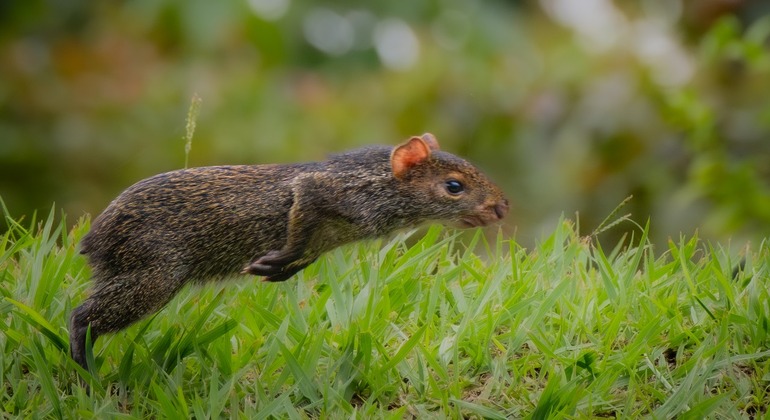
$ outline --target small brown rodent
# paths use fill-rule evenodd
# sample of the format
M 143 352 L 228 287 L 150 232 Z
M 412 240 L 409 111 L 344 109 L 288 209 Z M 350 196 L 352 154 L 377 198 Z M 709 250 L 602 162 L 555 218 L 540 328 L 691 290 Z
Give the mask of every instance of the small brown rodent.
M 94 221 L 90 231 L 82 240 L 81 253 L 86 254 L 93 271 L 93 293 L 71 313 L 70 344 L 72 358 L 86 369 L 86 333 L 90 324 L 92 344 L 100 335 L 121 330 L 145 316 L 161 309 L 185 284 L 227 278 L 241 273 L 264 276 L 266 281 L 284 281 L 313 262 L 323 253 L 348 242 L 377 237 L 430 221 L 450 223 L 460 227 L 482 226 L 501 220 L 508 211 L 508 203 L 501 191 L 471 164 L 458 157 L 440 150 L 436 139 L 429 133 L 394 147 L 376 146 L 363 148 L 332 156 L 326 161 L 301 164 L 203 167 L 168 172 L 140 181 L 123 192 Z

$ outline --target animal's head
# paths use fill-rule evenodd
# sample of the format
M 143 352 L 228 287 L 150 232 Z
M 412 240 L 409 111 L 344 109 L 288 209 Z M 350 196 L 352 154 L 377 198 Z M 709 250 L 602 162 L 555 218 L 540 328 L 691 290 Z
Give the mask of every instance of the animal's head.
M 473 165 L 461 158 L 440 150 L 438 142 L 432 134 L 426 133 L 419 137 L 415 136 L 404 143 L 395 147 L 391 154 L 391 165 L 394 177 L 408 185 L 420 208 L 425 209 L 427 219 L 447 222 L 460 227 L 474 227 L 483 226 L 500 221 L 507 213 L 509 205 L 501 190 Z

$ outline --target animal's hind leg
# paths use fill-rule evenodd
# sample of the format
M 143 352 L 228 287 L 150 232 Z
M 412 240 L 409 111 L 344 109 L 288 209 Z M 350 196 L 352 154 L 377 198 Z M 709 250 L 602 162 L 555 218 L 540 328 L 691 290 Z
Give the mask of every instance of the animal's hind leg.
M 72 358 L 85 369 L 88 369 L 86 358 L 86 335 L 90 325 L 91 331 L 91 344 L 95 342 L 98 337 L 106 333 L 116 332 L 125 328 L 144 317 L 155 312 L 165 306 L 184 284 L 173 279 L 163 279 L 143 273 L 134 275 L 120 275 L 98 282 L 92 295 L 79 306 L 72 311 L 70 321 L 70 346 Z
M 70 345 L 71 357 L 81 366 L 87 370 L 86 351 L 86 337 L 89 325 L 87 316 L 91 313 L 90 308 L 92 303 L 89 299 L 73 310 L 70 317 Z M 97 330 L 92 329 L 90 338 L 93 345 L 98 336 Z

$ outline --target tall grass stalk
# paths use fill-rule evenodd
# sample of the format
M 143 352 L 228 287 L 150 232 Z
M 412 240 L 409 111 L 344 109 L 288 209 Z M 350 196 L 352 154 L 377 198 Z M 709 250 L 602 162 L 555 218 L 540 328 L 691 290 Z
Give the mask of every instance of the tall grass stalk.
M 186 119 L 186 127 L 184 139 L 185 141 L 185 158 L 184 169 L 188 168 L 189 160 L 189 156 L 192 146 L 192 141 L 202 100 L 196 93 L 194 93 L 189 107 Z

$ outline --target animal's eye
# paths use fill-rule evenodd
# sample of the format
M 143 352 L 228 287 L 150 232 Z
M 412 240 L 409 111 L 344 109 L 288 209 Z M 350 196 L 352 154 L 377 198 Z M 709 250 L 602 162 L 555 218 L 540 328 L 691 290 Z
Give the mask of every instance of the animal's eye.
M 464 191 L 464 187 L 462 183 L 456 180 L 451 179 L 453 180 L 450 180 L 446 181 L 445 186 L 446 189 L 449 194 L 453 195 L 457 195 L 463 192 Z

